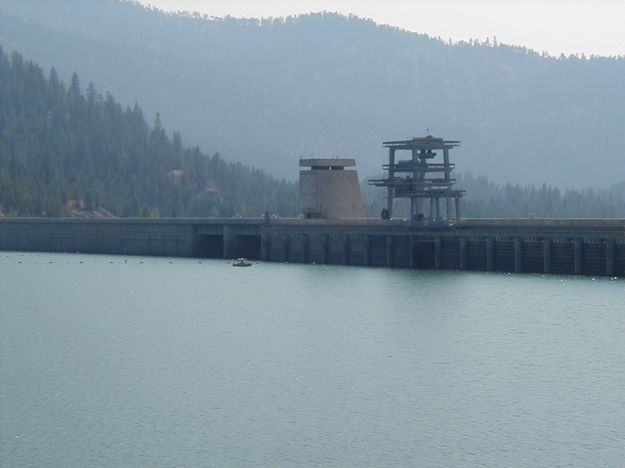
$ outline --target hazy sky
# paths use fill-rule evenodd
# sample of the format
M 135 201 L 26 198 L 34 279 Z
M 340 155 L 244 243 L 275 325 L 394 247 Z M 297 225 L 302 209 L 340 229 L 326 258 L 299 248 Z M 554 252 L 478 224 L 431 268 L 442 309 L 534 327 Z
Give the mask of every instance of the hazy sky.
M 335 11 L 354 14 L 374 20 L 379 23 L 395 25 L 409 30 L 453 40 L 480 39 L 496 36 L 499 42 L 521 45 L 558 55 L 562 52 L 607 55 L 625 55 L 625 0 L 139 0 L 145 4 L 150 4 L 162 9 L 195 11 L 215 16 L 256 17 L 285 16 L 313 11 Z

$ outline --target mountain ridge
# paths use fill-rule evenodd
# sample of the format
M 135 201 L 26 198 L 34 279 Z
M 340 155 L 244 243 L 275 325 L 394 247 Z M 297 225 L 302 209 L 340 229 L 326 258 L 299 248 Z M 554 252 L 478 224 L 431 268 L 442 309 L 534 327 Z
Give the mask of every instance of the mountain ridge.
M 550 57 L 520 47 L 466 43 L 449 45 L 437 39 L 355 18 L 331 14 L 302 16 L 283 20 L 209 20 L 199 17 L 166 14 L 129 3 L 106 0 L 90 3 L 62 0 L 51 7 L 48 2 L 6 0 L 0 10 L 5 12 L 0 38 L 11 36 L 13 47 L 38 60 L 42 57 L 63 69 L 75 69 L 125 101 L 139 100 L 150 116 L 162 110 L 167 126 L 183 130 L 188 140 L 210 152 L 217 151 L 284 177 L 295 178 L 294 162 L 300 156 L 356 156 L 362 176 L 377 172 L 385 157 L 380 141 L 424 134 L 427 128 L 438 135 L 463 141 L 457 156 L 457 169 L 485 175 L 497 182 L 548 183 L 570 188 L 583 186 L 602 187 L 625 180 L 625 168 L 620 164 L 625 146 L 625 60 L 621 58 Z M 39 21 L 26 27 L 6 18 L 8 14 Z M 95 41 L 89 55 L 82 39 Z

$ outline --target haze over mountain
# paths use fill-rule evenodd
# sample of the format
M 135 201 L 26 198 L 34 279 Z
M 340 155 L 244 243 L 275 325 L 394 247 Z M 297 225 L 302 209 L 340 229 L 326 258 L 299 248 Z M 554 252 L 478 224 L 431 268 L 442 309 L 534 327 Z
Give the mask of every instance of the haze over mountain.
M 139 106 L 123 109 L 110 94 L 102 97 L 91 82 L 83 94 L 78 76 L 74 74 L 68 87 L 61 81 L 53 67 L 46 79 L 41 68 L 14 52 L 10 58 L 0 49 L 0 216 L 70 216 L 215 217 L 236 215 L 257 216 L 265 210 L 284 216 L 296 216 L 297 210 L 296 184 L 277 180 L 259 171 L 225 161 L 217 155 L 208 157 L 196 148 L 185 148 L 180 134 L 176 133 L 170 139 L 162 125 L 159 114 L 153 126 L 148 125 Z M 470 175 L 460 177 L 459 185 L 469 190 L 462 210 L 470 217 L 542 216 L 597 217 L 625 216 L 625 182 L 604 190 L 564 191 L 544 185 L 540 188 L 507 184 L 499 187 L 482 177 L 475 178 Z M 377 217 L 386 203 L 383 191 L 365 185 L 364 190 L 368 217 Z M 397 203 L 396 215 L 408 217 L 407 204 Z
M 76 70 L 84 82 L 95 81 L 100 89 L 109 90 L 123 103 L 140 102 L 149 116 L 161 110 L 165 125 L 182 131 L 188 141 L 210 152 L 219 151 L 228 157 L 266 169 L 277 175 L 296 178 L 298 156 L 356 156 L 362 176 L 377 172 L 385 156 L 380 141 L 423 134 L 429 129 L 433 134 L 462 140 L 462 147 L 455 156 L 458 169 L 488 176 L 496 181 L 551 183 L 566 187 L 587 186 L 602 187 L 625 180 L 625 60 L 610 58 L 546 57 L 521 48 L 499 45 L 464 44 L 450 45 L 428 37 L 377 25 L 370 21 L 327 14 L 268 21 L 201 18 L 168 14 L 113 0 L 80 1 L 4 0 L 0 6 L 0 41 L 8 50 L 18 50 L 47 68 L 54 65 L 65 78 Z
M 613 56 L 625 55 L 625 31 L 622 26 L 622 20 L 625 16 L 625 3 L 620 0 L 547 0 L 386 0 L 382 3 L 378 0 L 233 0 L 226 1 L 186 0 L 135 0 L 139 3 L 168 11 L 189 11 L 219 17 L 231 16 L 237 18 L 248 17 L 259 18 L 295 16 L 315 12 L 334 12 L 371 19 L 379 24 L 384 24 L 457 42 L 496 37 L 500 42 L 524 46 L 558 56 L 562 53 Z

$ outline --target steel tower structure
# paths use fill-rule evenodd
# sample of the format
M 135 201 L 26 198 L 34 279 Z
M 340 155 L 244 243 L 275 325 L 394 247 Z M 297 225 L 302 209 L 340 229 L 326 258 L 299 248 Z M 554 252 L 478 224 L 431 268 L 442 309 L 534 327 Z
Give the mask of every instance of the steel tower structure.
M 451 200 L 455 201 L 455 219 L 460 220 L 460 199 L 466 191 L 454 189 L 455 180 L 450 177 L 455 165 L 449 162 L 449 151 L 458 146 L 461 142 L 453 140 L 446 140 L 428 135 L 424 137 L 416 137 L 409 140 L 383 142 L 383 146 L 389 149 L 389 163 L 383 165 L 383 169 L 388 172 L 388 177 L 381 179 L 371 179 L 368 184 L 388 188 L 387 207 L 382 213 L 383 218 L 391 218 L 393 214 L 393 199 L 398 198 L 410 198 L 410 219 L 420 221 L 443 222 L 449 223 L 452 219 Z M 409 159 L 396 160 L 396 151 L 410 152 Z M 445 218 L 441 214 L 440 199 L 445 199 Z M 425 200 L 429 200 L 429 217 L 425 216 L 424 204 Z M 442 158 L 437 160 L 440 151 Z

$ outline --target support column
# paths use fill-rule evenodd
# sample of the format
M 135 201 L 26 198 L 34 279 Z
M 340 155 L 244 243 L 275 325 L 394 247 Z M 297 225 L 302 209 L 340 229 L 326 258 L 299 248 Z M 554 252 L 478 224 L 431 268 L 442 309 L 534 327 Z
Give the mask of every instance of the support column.
M 459 222 L 461 218 L 460 205 L 460 197 L 455 197 L 455 211 L 456 221 Z
M 434 259 L 434 265 L 435 269 L 441 269 L 442 244 L 440 236 L 436 236 L 435 239 L 434 246 L 435 244 Z
M 308 234 L 303 234 L 302 247 L 303 252 L 302 253 L 302 259 L 303 263 L 309 263 L 309 243 L 310 243 Z
M 431 219 L 435 218 L 435 202 L 434 197 L 431 197 L 430 200 L 429 216 Z
M 439 220 L 441 218 L 440 213 L 440 200 L 438 196 L 435 199 L 436 215 L 436 219 Z
M 459 241 L 459 247 L 460 269 L 464 271 L 467 267 L 467 238 L 465 237 L 461 237 Z
M 394 177 L 395 151 L 395 148 L 389 148 L 389 179 L 391 182 Z M 393 211 L 393 188 L 389 186 L 387 193 L 387 208 L 389 219 L 393 218 L 392 217 Z
M 486 239 L 486 267 L 487 271 L 493 271 L 494 269 L 494 240 L 491 236 Z
M 552 238 L 543 238 L 543 270 L 545 274 L 551 273 L 552 269 Z
M 393 266 L 393 238 L 391 235 L 387 235 L 386 238 L 386 264 L 389 268 Z
M 610 276 L 614 276 L 615 270 L 615 239 L 607 239 L 606 244 L 606 275 Z
M 412 181 L 412 185 L 411 189 L 416 190 L 417 186 L 423 182 L 424 174 L 422 170 L 422 167 L 424 163 L 423 159 L 419 157 L 418 149 L 412 148 L 412 157 L 411 159 L 413 164 Z M 415 215 L 425 217 L 425 208 L 423 203 L 423 199 L 419 198 L 414 199 L 415 209 Z
M 445 169 L 444 174 L 444 178 L 446 182 L 450 182 L 449 161 L 449 148 L 445 147 L 443 149 L 444 167 Z M 447 192 L 445 201 L 446 203 L 446 217 L 448 221 L 451 220 L 450 197 Z M 449 185 L 446 189 L 449 190 Z
M 411 191 L 413 190 L 417 181 L 417 174 L 416 165 L 418 161 L 417 154 L 417 150 L 413 148 L 411 152 L 411 160 L 413 165 Z M 416 218 L 418 209 L 421 206 L 417 207 L 417 199 L 411 196 L 410 201 L 410 219 L 413 220 Z
M 574 274 L 582 274 L 582 251 L 583 247 L 582 242 L 584 241 L 580 238 L 576 238 L 574 241 Z
M 519 237 L 514 237 L 514 270 L 517 274 L 522 271 L 522 239 Z

